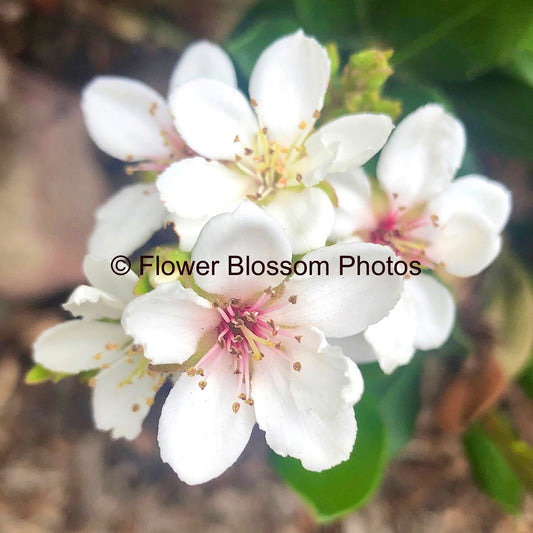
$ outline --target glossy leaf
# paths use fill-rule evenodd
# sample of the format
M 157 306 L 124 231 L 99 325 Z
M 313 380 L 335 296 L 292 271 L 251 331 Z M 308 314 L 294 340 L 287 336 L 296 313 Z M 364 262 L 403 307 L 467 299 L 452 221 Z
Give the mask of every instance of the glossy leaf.
M 272 461 L 275 469 L 280 475 L 310 506 L 321 522 L 332 520 L 362 506 L 378 488 L 383 475 L 386 456 L 386 438 L 385 431 L 378 407 L 372 399 L 365 396 L 355 407 L 356 417 L 358 425 L 358 435 L 352 454 L 347 461 L 329 470 L 318 473 L 305 470 L 298 460 L 273 454 Z

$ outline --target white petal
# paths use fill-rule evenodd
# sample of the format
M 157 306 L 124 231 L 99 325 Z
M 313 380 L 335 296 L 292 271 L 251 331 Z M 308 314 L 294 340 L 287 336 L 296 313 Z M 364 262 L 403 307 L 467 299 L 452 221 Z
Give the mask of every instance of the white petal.
M 141 82 L 126 78 L 106 76 L 96 78 L 83 90 L 81 104 L 87 128 L 92 139 L 99 148 L 113 157 L 126 161 L 161 159 L 169 157 L 173 151 L 165 143 L 161 131 L 173 130 L 173 122 L 166 101 L 155 91 Z
M 135 296 L 133 292 L 138 280 L 137 276 L 132 270 L 124 275 L 118 275 L 113 272 L 109 260 L 87 255 L 84 260 L 83 266 L 84 272 L 91 285 L 113 296 L 124 303 L 128 302 Z
M 95 385 L 92 399 L 93 415 L 97 429 L 104 431 L 110 431 L 113 439 L 124 438 L 131 440 L 137 437 L 141 430 L 143 422 L 150 408 L 151 402 L 155 395 L 154 387 L 157 383 L 158 377 L 150 377 L 147 373 L 143 376 L 132 376 L 133 371 L 138 363 L 138 359 L 143 356 L 135 356 L 133 364 L 128 363 L 125 357 L 118 363 L 107 369 L 101 370 L 95 379 Z
M 249 200 L 244 200 L 233 213 L 219 215 L 211 219 L 204 227 L 191 254 L 191 259 L 197 262 L 203 260 L 211 265 L 213 261 L 220 261 L 214 271 L 202 276 L 194 274 L 195 280 L 198 286 L 209 293 L 248 300 L 258 292 L 270 286 L 277 286 L 284 278 L 283 274 L 271 275 L 258 269 L 255 276 L 251 270 L 248 276 L 245 269 L 241 274 L 237 266 L 240 262 L 246 268 L 246 256 L 252 261 L 262 261 L 264 265 L 270 261 L 290 261 L 292 254 L 290 244 L 282 229 L 273 218 Z M 236 258 L 231 260 L 234 266 L 230 269 L 230 256 Z
M 332 228 L 334 220 L 334 208 L 328 197 L 322 190 L 315 188 L 307 188 L 301 191 L 285 190 L 277 192 L 271 202 L 267 204 L 264 208 L 280 225 L 288 237 L 294 254 L 300 254 L 319 247 L 324 246 Z
M 96 223 L 89 241 L 89 253 L 97 257 L 111 259 L 117 255 L 129 255 L 146 243 L 156 231 L 162 228 L 168 216 L 167 212 L 159 197 L 159 193 L 153 184 L 144 184 L 140 183 L 124 187 L 96 210 Z
M 501 248 L 501 238 L 495 233 L 493 225 L 486 217 L 475 213 L 463 212 L 456 212 L 440 227 L 433 242 L 426 250 L 426 256 L 438 263 L 442 262 L 449 273 L 464 277 L 476 275 L 489 265 L 497 256 Z
M 75 289 L 67 301 L 61 306 L 66 310 L 76 317 L 80 316 L 86 319 L 94 319 L 96 320 L 105 318 L 112 319 L 119 319 L 125 304 L 111 295 L 99 289 L 90 286 L 82 285 Z
M 287 305 L 272 313 L 274 320 L 281 325 L 294 326 L 301 325 L 316 326 L 328 336 L 335 337 L 351 336 L 382 319 L 394 306 L 399 299 L 402 288 L 402 277 L 393 274 L 389 276 L 387 260 L 393 269 L 396 258 L 391 249 L 384 246 L 366 243 L 342 243 L 316 250 L 306 255 L 300 260 L 308 265 L 308 272 L 312 267 L 312 274 L 291 277 L 285 287 L 284 297 L 297 296 L 296 304 Z M 345 256 L 344 265 L 350 265 L 349 257 L 354 260 L 355 266 L 344 269 L 342 275 L 340 270 L 341 256 Z M 377 273 L 380 263 L 384 268 L 384 275 L 373 275 L 371 269 L 374 261 Z M 360 273 L 356 272 L 358 259 L 361 263 Z M 322 275 L 317 275 L 321 261 Z M 326 275 L 326 265 L 329 265 L 329 274 Z
M 377 168 L 377 177 L 389 196 L 398 195 L 397 201 L 399 205 L 410 206 L 417 202 L 423 202 L 442 192 L 450 183 L 461 163 L 465 148 L 465 134 L 463 126 L 457 119 L 446 113 L 442 107 L 432 104 L 420 108 L 406 117 L 397 127 L 381 153 Z
M 407 279 L 404 284 L 404 290 L 416 315 L 416 329 L 415 344 L 417 348 L 424 350 L 439 348 L 448 338 L 451 333 L 455 318 L 455 303 L 452 295 L 448 289 L 431 276 L 424 274 Z
M 283 343 L 283 349 L 292 363 L 298 362 L 301 366 L 300 370 L 291 372 L 290 377 L 290 391 L 297 408 L 302 412 L 314 413 L 321 418 L 334 418 L 348 406 L 352 406 L 361 398 L 364 386 L 362 377 L 359 370 L 352 360 L 345 356 L 339 347 L 329 345 L 321 332 L 315 328 L 302 328 L 297 331 L 301 338 L 299 343 L 293 339 L 286 339 Z
M 179 246 L 182 251 L 191 251 L 196 242 L 199 235 L 205 224 L 210 220 L 211 216 L 205 216 L 198 218 L 193 218 L 181 217 L 173 214 L 172 219 L 174 226 L 174 230 L 179 238 Z
M 201 376 L 190 377 L 184 374 L 180 377 L 167 398 L 161 413 L 158 438 L 162 460 L 170 465 L 183 482 L 190 484 L 204 483 L 220 475 L 235 462 L 248 442 L 255 420 L 253 408 L 243 404 L 237 414 L 233 412 L 232 405 L 236 400 L 236 381 L 231 358 L 225 354 L 213 373 L 205 378 L 207 385 L 203 390 L 198 386 Z
M 336 157 L 338 149 L 338 143 L 332 143 L 326 144 L 324 140 L 317 135 L 311 135 L 305 143 L 306 156 L 290 165 L 290 174 L 287 182 L 292 185 L 298 185 L 297 174 L 301 174 L 301 181 L 307 188 L 316 185 L 327 177 L 327 173 L 329 172 Z
M 443 223 L 456 211 L 462 211 L 476 213 L 484 216 L 491 221 L 496 232 L 501 232 L 509 219 L 512 201 L 510 191 L 500 183 L 479 175 L 469 175 L 454 180 L 444 192 L 432 200 L 427 207 L 429 213 L 436 214 Z
M 287 362 L 276 356 L 268 357 L 266 354 L 264 359 L 255 363 L 252 386 L 255 410 L 258 425 L 265 431 L 267 444 L 279 455 L 294 457 L 300 459 L 304 468 L 313 471 L 321 471 L 332 467 L 347 459 L 353 448 L 357 430 L 353 408 L 348 406 L 335 417 L 322 418 L 308 409 L 300 411 L 291 392 L 291 375 L 294 371 Z
M 201 40 L 194 42 L 185 48 L 171 75 L 169 86 L 169 95 L 174 88 L 188 81 L 198 78 L 206 78 L 218 80 L 230 86 L 237 87 L 237 79 L 235 71 L 230 58 L 220 46 L 205 40 Z
M 168 101 L 174 117 L 176 128 L 189 147 L 199 154 L 211 159 L 228 160 L 233 160 L 235 155 L 242 152 L 242 143 L 247 147 L 251 148 L 258 129 L 257 120 L 245 97 L 239 90 L 219 81 L 204 78 L 192 80 L 174 89 Z M 241 143 L 235 142 L 238 134 Z
M 326 145 L 338 144 L 338 148 L 336 157 L 331 168 L 331 172 L 344 172 L 353 167 L 359 167 L 368 161 L 382 148 L 394 127 L 390 118 L 386 115 L 367 113 L 360 113 L 351 115 L 346 115 L 329 122 L 320 128 L 314 135 L 320 137 Z
M 134 338 L 135 342 L 143 346 L 145 357 L 155 364 L 181 364 L 195 353 L 199 341 L 203 335 L 216 327 L 219 322 L 219 314 L 213 310 L 208 302 L 189 289 L 185 289 L 179 282 L 170 282 L 158 286 L 155 290 L 134 299 L 125 309 L 122 318 L 123 329 Z
M 349 337 L 337 338 L 328 338 L 328 342 L 333 345 L 340 347 L 345 355 L 358 364 L 362 364 L 366 363 L 375 362 L 377 358 L 376 353 L 365 338 L 363 332 Z
M 268 128 L 268 138 L 289 147 L 303 131 L 298 128 L 302 121 L 306 123 L 303 132 L 309 131 L 315 121 L 312 114 L 322 109 L 325 93 L 328 85 L 330 72 L 330 63 L 326 50 L 315 39 L 306 37 L 301 30 L 294 34 L 281 38 L 269 46 L 260 56 L 250 77 L 249 94 L 258 104 L 256 110 L 263 126 Z
M 338 202 L 338 206 L 335 210 L 335 217 L 334 224 L 330 237 L 333 241 L 338 241 L 346 239 L 358 231 L 370 229 L 375 226 L 375 219 L 372 208 L 371 199 L 371 190 L 370 183 L 362 168 L 356 168 L 344 173 L 335 173 L 327 176 L 327 180 L 334 187 Z
M 120 347 L 124 345 L 128 339 L 120 325 L 83 319 L 69 321 L 55 326 L 42 333 L 34 344 L 34 361 L 55 372 L 77 373 L 86 370 L 97 368 L 106 363 L 110 364 L 120 356 L 121 352 L 116 349 L 106 350 L 106 345 L 116 345 Z
M 157 187 L 160 191 L 161 199 L 168 210 L 182 217 L 197 218 L 204 216 L 212 216 L 231 209 L 235 203 L 255 191 L 254 184 L 249 177 L 232 171 L 219 163 L 213 161 L 209 162 L 200 157 L 194 157 L 172 164 L 157 178 Z
M 396 305 L 386 317 L 376 324 L 369 326 L 364 333 L 364 337 L 374 350 L 380 366 L 385 373 L 390 374 L 399 366 L 407 364 L 415 354 L 415 338 L 417 330 L 417 317 L 409 298 L 405 296 L 405 288 L 404 293 Z

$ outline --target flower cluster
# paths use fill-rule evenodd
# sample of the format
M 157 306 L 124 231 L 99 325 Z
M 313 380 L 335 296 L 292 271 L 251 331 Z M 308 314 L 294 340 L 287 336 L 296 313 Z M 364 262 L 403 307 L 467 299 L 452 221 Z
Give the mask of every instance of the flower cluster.
M 363 381 L 356 363 L 378 360 L 385 373 L 409 362 L 415 351 L 440 347 L 450 335 L 455 315 L 454 297 L 437 277 L 444 271 L 457 276 L 476 275 L 496 257 L 510 209 L 510 195 L 504 187 L 479 175 L 453 179 L 464 155 L 465 137 L 462 125 L 438 105 L 427 105 L 405 118 L 394 131 L 389 116 L 370 113 L 346 114 L 316 128 L 329 82 L 330 62 L 324 47 L 301 31 L 275 41 L 260 56 L 249 80 L 249 99 L 238 90 L 235 69 L 220 47 L 202 40 L 186 49 L 172 74 L 167 100 L 141 82 L 117 77 L 98 77 L 83 91 L 82 106 L 89 134 L 99 149 L 127 163 L 128 172 L 152 171 L 155 181 L 128 185 L 99 208 L 84 265 L 89 284 L 78 287 L 63 307 L 79 318 L 44 331 L 34 345 L 34 361 L 53 371 L 72 374 L 91 369 L 95 425 L 115 437 L 136 438 L 155 396 L 169 376 L 173 385 L 161 412 L 158 439 L 162 457 L 186 483 L 195 484 L 213 479 L 234 463 L 246 445 L 256 422 L 275 453 L 298 458 L 306 470 L 323 471 L 349 458 L 358 431 L 353 408 L 363 394 Z M 115 254 L 133 255 L 166 223 L 172 224 L 179 239 L 179 256 L 221 267 L 200 275 L 195 272 L 168 279 L 113 275 L 109 261 Z M 264 263 L 291 264 L 295 259 L 338 264 L 340 257 L 374 263 L 418 262 L 424 271 L 420 276 L 362 273 L 356 276 L 337 271 L 287 276 L 277 270 L 231 276 L 227 268 L 228 256 L 249 257 Z M 360 168 L 380 151 L 376 184 Z

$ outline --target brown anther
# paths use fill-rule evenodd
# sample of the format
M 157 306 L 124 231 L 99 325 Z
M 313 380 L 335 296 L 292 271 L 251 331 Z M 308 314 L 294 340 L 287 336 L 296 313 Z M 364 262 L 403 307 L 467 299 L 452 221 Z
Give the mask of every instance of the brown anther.
M 240 403 L 236 402 L 235 401 L 232 405 L 232 409 L 234 413 L 237 413 L 239 411 L 240 407 Z
M 194 377 L 196 374 L 196 369 L 193 367 L 189 367 L 186 372 L 189 377 Z
M 313 116 L 314 119 L 317 120 L 320 118 L 321 114 L 319 110 L 315 110 L 312 116 Z
M 198 368 L 196 371 L 196 375 L 200 375 L 200 376 L 204 377 L 204 370 L 202 368 Z
M 245 148 L 245 155 L 247 155 L 247 156 L 252 154 L 253 152 L 253 150 L 249 148 Z
M 258 155 L 258 156 L 253 157 L 254 161 L 260 162 L 263 162 L 265 159 L 264 155 Z
M 257 107 L 258 105 L 257 101 L 253 98 L 251 98 L 250 101 L 251 106 L 253 107 Z
M 198 385 L 203 391 L 207 385 L 207 382 L 205 381 L 200 381 L 199 380 Z
M 296 334 L 295 339 L 298 343 L 301 343 L 302 337 L 302 335 L 297 335 Z
M 285 154 L 289 153 L 289 149 L 285 147 L 283 147 L 280 149 L 281 153 Z
M 268 151 L 270 155 L 274 154 L 275 150 L 274 149 L 270 147 L 268 150 Z
M 288 299 L 288 301 L 292 304 L 296 304 L 297 300 L 297 295 L 291 295 Z
M 223 338 L 220 338 L 216 341 L 217 343 L 220 348 L 224 348 L 225 346 L 225 342 Z
M 149 111 L 152 116 L 154 116 L 157 110 L 158 106 L 157 102 L 153 102 L 151 105 L 150 109 Z
M 393 193 L 392 195 L 393 199 L 397 199 L 398 197 L 398 193 Z
M 244 401 L 246 400 L 246 394 L 244 393 L 242 393 L 238 395 L 238 398 Z
M 109 351 L 112 350 L 116 350 L 120 347 L 119 346 L 118 344 L 108 342 L 105 346 L 105 349 Z
M 134 360 L 130 358 L 127 358 L 126 361 L 129 364 L 134 364 Z
M 275 349 L 280 350 L 282 347 L 282 342 L 278 341 L 274 346 Z
M 240 335 L 235 335 L 233 340 L 235 341 L 233 342 L 240 343 L 244 340 L 242 336 Z
M 301 363 L 297 361 L 298 362 L 293 363 L 293 369 L 299 373 L 302 367 Z
M 296 175 L 296 180 L 298 183 L 302 183 L 303 179 L 303 176 L 299 173 L 297 174 Z
M 146 405 L 151 406 L 154 404 L 154 398 L 150 397 L 149 396 L 146 400 Z
M 134 403 L 136 404 L 133 404 L 131 408 L 132 412 L 134 412 L 134 413 L 139 411 L 140 409 L 140 405 L 138 403 Z
M 263 127 L 261 130 L 264 135 L 266 135 L 268 131 L 267 127 Z
M 306 122 L 302 120 L 299 124 L 298 127 L 300 130 L 304 130 L 307 126 Z
M 236 153 L 235 158 L 236 162 L 240 162 L 242 160 L 242 156 L 241 156 L 237 154 Z
M 263 352 L 259 352 L 259 360 L 262 360 L 265 356 Z
M 251 406 L 255 405 L 254 404 L 254 400 L 251 398 L 249 398 L 245 400 L 245 403 Z
M 240 142 L 240 140 L 239 135 L 236 135 L 234 139 L 234 142 Z
M 101 353 L 98 353 L 94 355 L 94 359 L 97 360 L 101 359 L 102 355 Z
M 158 384 L 156 384 L 152 386 L 152 390 L 155 392 L 158 392 L 160 388 L 160 385 Z
M 240 302 L 241 301 L 237 298 L 231 298 L 230 301 L 232 305 L 238 305 Z
M 107 363 L 103 363 L 101 366 L 102 369 L 107 369 L 111 366 Z
M 239 375 L 243 373 L 241 371 L 237 369 L 238 370 L 236 370 L 232 373 L 235 375 Z

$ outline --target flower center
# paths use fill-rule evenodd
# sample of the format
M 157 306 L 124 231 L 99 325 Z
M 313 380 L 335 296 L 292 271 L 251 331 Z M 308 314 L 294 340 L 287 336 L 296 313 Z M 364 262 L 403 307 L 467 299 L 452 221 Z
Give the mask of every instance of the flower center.
M 244 155 L 235 154 L 235 162 L 238 168 L 258 182 L 258 189 L 256 195 L 257 200 L 265 197 L 279 189 L 289 186 L 297 186 L 302 180 L 301 169 L 302 165 L 301 161 L 307 156 L 304 144 L 309 134 L 307 125 L 303 120 L 299 126 L 302 133 L 291 146 L 284 146 L 268 138 L 268 132 L 266 127 L 260 129 L 257 134 L 251 147 L 243 144 L 238 135 L 234 138 L 236 143 L 240 143 L 244 150 Z
M 425 256 L 428 243 L 421 234 L 421 230 L 430 226 L 438 227 L 438 219 L 437 215 L 428 216 L 418 208 L 409 209 L 393 207 L 380 217 L 376 226 L 366 237 L 369 242 L 386 245 L 392 248 L 398 256 L 408 262 L 417 260 L 423 267 L 434 268 L 438 265 Z
M 237 413 L 242 402 L 253 406 L 251 378 L 253 371 L 253 363 L 264 359 L 266 350 L 268 356 L 278 356 L 287 361 L 291 360 L 284 352 L 283 337 L 295 339 L 301 343 L 301 336 L 295 334 L 288 329 L 278 327 L 268 314 L 288 304 L 278 300 L 269 288 L 254 304 L 243 304 L 237 299 L 214 304 L 221 318 L 217 331 L 217 340 L 210 350 L 201 358 L 195 366 L 188 369 L 187 373 L 190 377 L 197 375 L 208 377 L 215 369 L 219 362 L 227 356 L 231 357 L 233 362 L 233 372 L 237 380 L 236 401 L 232 405 L 233 412 Z M 202 380 L 198 384 L 202 390 L 207 386 L 207 380 Z M 294 363 L 293 368 L 298 371 L 302 368 L 300 363 Z M 294 303 L 296 298 L 290 297 L 289 302 Z

